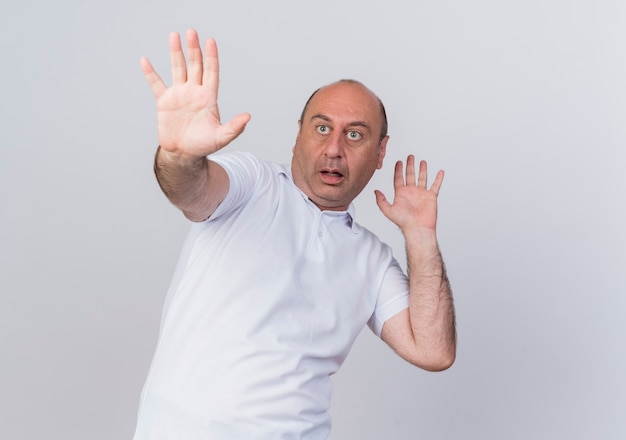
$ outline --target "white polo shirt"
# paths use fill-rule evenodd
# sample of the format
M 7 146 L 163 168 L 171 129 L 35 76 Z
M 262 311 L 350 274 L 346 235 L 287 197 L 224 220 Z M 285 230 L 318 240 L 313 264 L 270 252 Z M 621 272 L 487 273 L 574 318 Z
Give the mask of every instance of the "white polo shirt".
M 230 189 L 226 198 L 207 221 L 193 224 L 180 258 L 164 308 L 160 335 L 151 367 L 142 393 L 135 440 L 177 439 L 326 439 L 330 430 L 331 375 L 340 367 L 359 332 L 367 323 L 378 336 L 385 321 L 408 306 L 408 282 L 387 245 L 354 221 L 352 205 L 347 212 L 321 211 L 293 183 L 288 167 L 262 161 L 247 153 L 222 153 L 211 158 L 222 165 L 229 175 Z

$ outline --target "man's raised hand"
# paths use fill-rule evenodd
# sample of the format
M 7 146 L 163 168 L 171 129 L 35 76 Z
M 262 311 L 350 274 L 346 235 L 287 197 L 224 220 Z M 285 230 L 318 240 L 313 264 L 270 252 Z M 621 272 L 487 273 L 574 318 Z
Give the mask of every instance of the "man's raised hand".
M 242 133 L 251 116 L 247 113 L 240 114 L 225 124 L 221 123 L 217 101 L 219 81 L 219 63 L 216 44 L 213 39 L 208 39 L 205 44 L 205 55 L 203 59 L 196 30 L 187 30 L 186 37 L 189 59 L 187 64 L 182 48 L 180 37 L 177 33 L 170 33 L 169 45 L 172 73 L 172 85 L 168 88 L 147 58 L 143 57 L 140 62 L 143 73 L 150 86 L 157 101 L 158 139 L 161 149 L 176 155 L 197 157 L 206 156 L 221 149 Z
M 437 217 L 437 199 L 444 175 L 443 171 L 438 172 L 430 189 L 427 188 L 427 165 L 425 161 L 420 162 L 417 177 L 415 170 L 415 160 L 413 155 L 409 155 L 406 164 L 406 179 L 403 175 L 403 165 L 400 160 L 395 164 L 394 179 L 394 186 L 395 194 L 393 203 L 389 203 L 381 191 L 375 190 L 377 204 L 385 216 L 401 228 L 404 233 L 413 230 L 418 230 L 435 232 Z

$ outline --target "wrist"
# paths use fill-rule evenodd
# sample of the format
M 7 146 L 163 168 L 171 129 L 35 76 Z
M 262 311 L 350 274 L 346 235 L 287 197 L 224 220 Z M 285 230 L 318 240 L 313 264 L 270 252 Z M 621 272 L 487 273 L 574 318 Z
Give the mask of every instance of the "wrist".
M 174 152 L 168 151 L 159 145 L 155 157 L 155 163 L 158 165 L 168 166 L 173 165 L 184 168 L 194 168 L 203 165 L 207 159 L 206 156 L 198 156 L 190 154 Z
M 402 232 L 407 243 L 407 245 L 412 244 L 417 244 L 428 247 L 438 247 L 437 235 L 435 229 L 416 226 L 417 227 L 412 227 L 402 228 Z

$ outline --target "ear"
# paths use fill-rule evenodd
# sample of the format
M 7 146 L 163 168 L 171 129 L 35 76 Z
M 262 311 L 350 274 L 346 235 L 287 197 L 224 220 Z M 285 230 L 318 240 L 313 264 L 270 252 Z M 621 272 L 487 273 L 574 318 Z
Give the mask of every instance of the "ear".
M 302 121 L 300 120 L 298 120 L 298 129 L 296 137 L 296 144 L 300 136 L 302 128 Z M 293 154 L 295 147 L 295 143 L 294 146 L 292 148 L 292 152 Z
M 378 155 L 379 155 L 377 169 L 381 169 L 383 165 L 383 160 L 386 154 L 386 150 L 387 142 L 389 138 L 388 134 L 387 136 L 386 136 L 382 139 L 380 143 Z

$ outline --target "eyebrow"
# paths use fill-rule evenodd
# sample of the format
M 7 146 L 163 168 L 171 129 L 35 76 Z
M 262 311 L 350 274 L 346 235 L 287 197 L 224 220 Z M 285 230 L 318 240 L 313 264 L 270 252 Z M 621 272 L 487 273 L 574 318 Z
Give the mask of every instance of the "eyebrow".
M 363 127 L 369 130 L 370 130 L 370 127 L 366 122 L 362 121 L 353 121 L 348 124 L 348 127 Z M 315 114 L 311 116 L 310 120 L 312 121 L 315 119 L 321 119 L 326 122 L 332 122 L 332 119 L 326 115 L 322 114 Z

